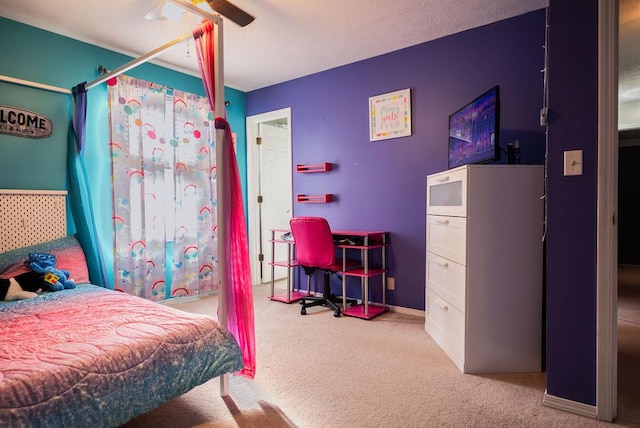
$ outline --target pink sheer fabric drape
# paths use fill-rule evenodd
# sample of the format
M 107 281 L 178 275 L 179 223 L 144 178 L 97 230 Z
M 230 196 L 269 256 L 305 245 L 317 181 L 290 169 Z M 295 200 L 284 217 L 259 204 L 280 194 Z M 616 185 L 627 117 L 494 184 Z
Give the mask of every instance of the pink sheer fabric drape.
M 224 177 L 218 176 L 218 180 L 223 180 L 224 186 L 223 195 L 218 195 L 218 209 L 224 209 L 226 224 L 221 228 L 226 238 L 225 258 L 227 264 L 224 293 L 227 310 L 227 328 L 236 339 L 242 351 L 244 364 L 241 374 L 250 379 L 254 379 L 256 366 L 254 313 L 246 226 L 239 173 L 232 142 L 232 133 L 224 112 L 215 112 L 214 49 L 214 23 L 205 21 L 193 31 L 199 66 L 205 90 L 212 108 L 216 114 L 215 123 L 216 129 L 225 129 L 223 141 L 215 144 L 222 144 L 224 155 L 218 162 L 225 162 Z

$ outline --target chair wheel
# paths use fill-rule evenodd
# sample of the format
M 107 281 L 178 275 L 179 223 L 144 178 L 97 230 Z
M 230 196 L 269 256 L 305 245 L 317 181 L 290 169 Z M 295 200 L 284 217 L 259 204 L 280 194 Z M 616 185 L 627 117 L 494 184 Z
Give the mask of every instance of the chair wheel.
M 339 311 L 335 311 L 334 313 L 334 317 L 340 317 L 340 315 L 341 315 Z
M 302 307 L 304 308 L 301 308 L 301 315 L 306 315 L 306 308 Z

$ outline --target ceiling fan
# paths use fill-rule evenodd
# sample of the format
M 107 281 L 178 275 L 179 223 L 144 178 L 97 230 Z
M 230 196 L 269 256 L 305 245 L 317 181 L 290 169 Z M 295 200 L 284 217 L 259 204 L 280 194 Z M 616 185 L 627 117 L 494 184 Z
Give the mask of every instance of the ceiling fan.
M 227 0 L 162 0 L 149 11 L 145 16 L 146 19 L 155 20 L 168 18 L 179 22 L 184 14 L 185 10 L 197 15 L 203 16 L 202 13 L 208 14 L 210 18 L 212 15 L 199 5 L 206 3 L 214 13 L 221 15 L 242 27 L 243 27 L 253 22 L 254 17 L 236 6 Z
M 216 12 L 239 25 L 239 26 L 243 27 L 251 23 L 254 19 L 254 17 L 233 4 L 226 0 L 202 0 L 198 2 L 206 1 L 212 10 Z

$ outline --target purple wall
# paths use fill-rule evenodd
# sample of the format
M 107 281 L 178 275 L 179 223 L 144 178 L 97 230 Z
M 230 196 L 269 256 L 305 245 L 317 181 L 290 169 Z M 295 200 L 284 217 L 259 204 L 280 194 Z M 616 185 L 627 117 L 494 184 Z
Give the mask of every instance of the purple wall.
M 292 107 L 293 164 L 332 162 L 336 168 L 329 173 L 307 174 L 293 173 L 293 194 L 318 194 L 333 193 L 338 201 L 326 204 L 294 204 L 294 215 L 314 215 L 326 217 L 334 229 L 382 229 L 390 232 L 389 267 L 396 280 L 396 290 L 388 292 L 387 302 L 403 307 L 424 309 L 425 287 L 425 220 L 426 176 L 447 168 L 448 116 L 494 85 L 500 85 L 501 107 L 501 145 L 506 151 L 506 144 L 516 139 L 520 141 L 522 163 L 544 164 L 545 129 L 539 126 L 539 111 L 542 101 L 542 80 L 545 10 L 539 10 L 528 14 L 377 57 L 248 93 L 247 98 L 247 116 L 287 107 Z M 409 137 L 369 142 L 368 97 L 411 87 L 413 135 Z
M 548 130 L 548 218 L 547 267 L 547 392 L 552 395 L 594 405 L 596 401 L 596 256 L 597 198 L 597 56 L 598 0 L 568 2 L 555 0 L 550 2 L 549 80 L 550 120 Z M 563 177 L 563 151 L 583 149 L 584 176 Z

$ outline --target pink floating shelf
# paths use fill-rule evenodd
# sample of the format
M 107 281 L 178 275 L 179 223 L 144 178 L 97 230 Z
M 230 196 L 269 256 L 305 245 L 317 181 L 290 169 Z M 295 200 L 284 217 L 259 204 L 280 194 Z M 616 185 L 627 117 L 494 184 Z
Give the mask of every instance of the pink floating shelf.
M 325 194 L 323 195 L 297 195 L 296 199 L 298 203 L 325 203 L 332 202 L 332 194 Z
M 332 163 L 321 163 L 319 164 L 300 164 L 296 165 L 296 172 L 300 172 L 304 173 L 309 172 L 324 172 L 331 171 L 332 167 Z

